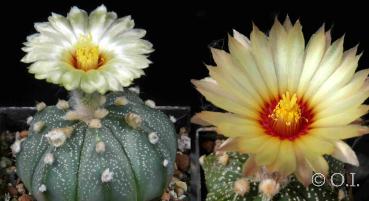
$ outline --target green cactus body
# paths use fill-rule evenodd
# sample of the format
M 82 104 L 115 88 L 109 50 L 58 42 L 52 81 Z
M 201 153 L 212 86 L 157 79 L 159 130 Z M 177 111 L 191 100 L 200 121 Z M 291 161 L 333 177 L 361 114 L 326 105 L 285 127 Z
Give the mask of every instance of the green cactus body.
M 260 181 L 256 181 L 250 177 L 245 178 L 248 182 L 248 191 L 242 197 L 235 192 L 235 182 L 242 177 L 242 167 L 244 163 L 248 158 L 247 154 L 243 154 L 232 152 L 227 153 L 229 158 L 226 165 L 219 163 L 216 155 L 212 154 L 205 157 L 202 166 L 205 173 L 206 184 L 208 192 L 206 201 L 264 201 L 268 200 L 273 201 L 348 201 L 348 195 L 344 185 L 337 187 L 333 186 L 327 182 L 323 185 L 319 187 L 312 184 L 306 187 L 302 184 L 293 176 L 291 176 L 286 184 L 280 188 L 279 192 L 276 195 L 269 199 L 264 196 L 260 191 L 260 186 L 259 188 Z M 331 157 L 326 157 L 330 167 L 330 175 L 337 173 L 344 175 L 344 164 Z M 344 182 L 336 180 L 333 184 L 340 184 Z M 334 179 L 341 179 L 339 176 Z
M 21 150 L 17 155 L 17 173 L 35 198 L 40 201 L 124 201 L 145 201 L 157 199 L 161 196 L 173 172 L 173 168 L 176 152 L 176 133 L 171 121 L 161 112 L 147 106 L 133 92 L 119 92 L 106 95 L 106 102 L 102 105 L 109 113 L 101 119 L 99 128 L 90 127 L 86 122 L 78 120 L 64 120 L 68 109 L 61 109 L 55 106 L 48 106 L 37 113 L 31 122 L 30 135 L 21 145 Z M 61 146 L 52 145 L 47 135 L 52 129 L 73 128 L 72 132 Z M 142 120 L 138 127 L 133 127 L 124 119 L 130 114 L 137 114 Z M 124 97 L 129 103 L 122 105 L 115 104 L 117 97 Z M 36 129 L 34 128 L 37 123 L 41 121 L 44 125 Z M 155 132 L 156 139 L 149 139 L 149 134 Z M 52 158 L 47 158 L 52 154 Z

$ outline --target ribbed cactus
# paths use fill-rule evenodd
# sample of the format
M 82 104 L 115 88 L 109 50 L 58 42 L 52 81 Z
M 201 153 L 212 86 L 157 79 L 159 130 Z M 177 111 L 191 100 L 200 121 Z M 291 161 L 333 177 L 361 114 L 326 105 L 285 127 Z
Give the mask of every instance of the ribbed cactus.
M 336 187 L 329 185 L 329 181 L 324 185 L 319 187 L 312 184 L 306 187 L 295 179 L 294 175 L 289 177 L 283 181 L 273 178 L 269 178 L 259 174 L 255 177 L 242 177 L 242 171 L 243 165 L 248 158 L 247 154 L 241 154 L 233 152 L 218 156 L 212 154 L 203 158 L 202 166 L 205 172 L 205 176 L 208 193 L 206 201 L 260 201 L 264 200 L 283 201 L 340 201 L 347 201 L 349 200 L 345 186 Z M 336 160 L 331 157 L 326 157 L 330 167 L 330 174 L 337 173 L 345 174 L 344 173 L 343 163 Z M 342 181 L 335 180 L 334 184 L 341 184 Z M 335 179 L 341 179 L 341 177 L 332 177 Z
M 17 156 L 17 172 L 25 185 L 36 199 L 40 201 L 144 201 L 153 200 L 161 196 L 172 174 L 176 151 L 176 133 L 171 121 L 165 114 L 146 105 L 138 96 L 131 92 L 125 91 L 105 95 L 77 93 L 68 101 L 59 101 L 57 105 L 47 107 L 43 104 L 38 105 L 38 112 L 30 123 L 30 135 L 25 141 L 20 143 L 21 147 Z

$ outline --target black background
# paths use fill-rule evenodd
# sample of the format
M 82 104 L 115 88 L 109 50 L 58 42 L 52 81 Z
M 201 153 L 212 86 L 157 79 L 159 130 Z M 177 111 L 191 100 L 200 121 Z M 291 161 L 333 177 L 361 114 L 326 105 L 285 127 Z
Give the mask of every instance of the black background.
M 212 62 L 209 47 L 224 47 L 226 43 L 227 33 L 231 33 L 233 28 L 249 36 L 253 21 L 262 31 L 268 31 L 277 15 L 281 21 L 288 14 L 293 21 L 300 19 L 303 26 L 305 38 L 310 37 L 324 22 L 327 28 L 332 28 L 333 40 L 345 34 L 345 49 L 349 48 L 359 44 L 359 50 L 364 52 L 359 64 L 360 68 L 369 67 L 369 54 L 367 54 L 369 47 L 369 6 L 352 1 L 304 1 L 306 2 L 296 1 L 289 3 L 270 3 L 266 1 L 234 1 L 210 2 L 168 1 L 167 3 L 155 1 L 145 2 L 136 2 L 119 0 L 115 1 L 71 1 L 52 0 L 48 1 L 14 1 L 2 2 L 1 8 L 0 69 L 0 106 L 32 106 L 38 101 L 44 101 L 48 104 L 55 104 L 58 98 L 66 98 L 67 94 L 65 90 L 55 85 L 47 83 L 43 80 L 35 80 L 32 75 L 27 73 L 27 65 L 19 61 L 25 55 L 21 50 L 22 44 L 28 35 L 34 33 L 33 23 L 46 21 L 52 11 L 64 15 L 75 5 L 90 12 L 102 3 L 106 5 L 108 10 L 117 12 L 118 16 L 132 15 L 137 27 L 147 29 L 146 39 L 154 44 L 155 52 L 149 57 L 154 63 L 145 71 L 146 75 L 135 81 L 141 88 L 144 97 L 153 99 L 160 105 L 190 105 L 194 111 L 199 111 L 204 103 L 203 99 L 190 83 L 190 79 L 199 79 L 207 76 L 207 70 L 203 64 Z M 365 191 L 369 185 L 369 179 L 362 181 L 363 185 L 356 193 L 357 200 L 367 200 L 369 194 Z M 359 149 L 361 153 L 367 153 L 368 137 Z M 363 163 L 367 169 L 369 163 Z M 367 157 L 361 159 L 368 161 Z
M 26 40 L 26 36 L 34 33 L 33 23 L 45 21 L 52 11 L 66 16 L 70 8 L 74 5 L 89 11 L 104 3 L 108 9 L 117 12 L 120 17 L 131 14 L 136 23 L 136 27 L 147 29 L 146 38 L 154 44 L 155 52 L 149 57 L 154 63 L 145 71 L 146 75 L 135 81 L 141 86 L 144 97 L 148 97 L 156 101 L 160 105 L 191 105 L 196 112 L 204 102 L 190 82 L 190 79 L 198 79 L 207 76 L 207 71 L 203 64 L 212 62 L 209 46 L 222 47 L 226 43 L 227 33 L 231 33 L 233 28 L 249 36 L 253 22 L 266 32 L 271 26 L 276 15 L 281 21 L 288 13 L 292 20 L 300 19 L 302 23 L 305 37 L 310 37 L 324 22 L 327 28 L 332 28 L 334 39 L 346 33 L 345 47 L 348 48 L 360 43 L 359 50 L 369 49 L 368 13 L 365 9 L 366 5 L 360 5 L 351 1 L 347 3 L 335 3 L 323 5 L 322 2 L 302 2 L 279 4 L 271 4 L 267 2 L 256 2 L 260 5 L 254 5 L 255 1 L 245 1 L 241 2 L 229 1 L 206 3 L 193 2 L 155 3 L 124 1 L 12 1 L 3 6 L 1 38 L 0 83 L 1 94 L 0 106 L 29 106 L 34 105 L 36 101 L 44 101 L 49 104 L 54 104 L 58 98 L 66 98 L 66 92 L 58 86 L 47 83 L 43 80 L 35 80 L 32 75 L 27 73 L 27 65 L 19 61 L 25 54 L 21 51 L 22 43 Z M 360 62 L 361 66 L 368 66 L 369 55 L 364 54 Z

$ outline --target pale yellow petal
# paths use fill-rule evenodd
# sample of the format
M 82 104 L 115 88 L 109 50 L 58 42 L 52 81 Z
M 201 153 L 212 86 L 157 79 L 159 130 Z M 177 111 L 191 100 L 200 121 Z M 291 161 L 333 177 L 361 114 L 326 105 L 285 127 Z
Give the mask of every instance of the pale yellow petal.
M 229 137 L 244 136 L 250 136 L 248 137 L 254 136 L 258 136 L 261 134 L 265 135 L 264 132 L 264 131 L 259 125 L 255 124 L 246 124 L 242 125 L 229 122 L 222 122 L 217 125 L 217 132 L 224 135 Z
M 356 93 L 361 89 L 365 82 L 366 78 L 367 78 L 369 73 L 369 69 L 365 69 L 365 70 L 358 71 L 354 76 L 352 80 L 346 85 L 340 89 L 332 93 L 320 102 L 320 103 L 315 105 L 314 108 L 318 111 L 320 111 L 328 107 L 329 107 L 339 101 L 343 101 L 346 98 L 351 96 Z
M 219 85 L 223 88 L 230 94 L 238 98 L 242 101 L 242 104 L 244 104 L 259 111 L 260 111 L 261 107 L 264 102 L 260 97 L 258 94 L 247 93 L 250 91 L 250 85 L 248 85 L 248 88 L 244 88 L 246 87 L 235 80 L 224 68 L 220 67 L 213 67 L 207 66 L 208 70 L 209 70 L 209 74 L 217 83 Z
M 250 40 L 244 35 L 238 32 L 237 30 L 233 29 L 233 37 L 241 44 L 246 48 L 250 48 Z
M 322 151 L 317 151 L 316 148 L 318 148 L 319 145 L 315 145 L 311 146 L 301 141 L 303 140 L 296 140 L 294 145 L 296 145 L 297 149 L 299 149 L 304 156 L 311 169 L 317 173 L 320 173 L 324 175 L 328 175 L 329 166 L 325 159 L 322 156 L 322 154 L 317 153 Z
M 201 112 L 196 114 L 193 118 L 198 119 L 200 119 L 201 122 L 205 122 L 204 126 L 208 125 L 212 125 L 217 126 L 221 124 L 222 123 L 231 123 L 237 125 L 257 125 L 257 123 L 259 123 L 254 120 L 247 119 L 243 117 L 234 114 L 228 113 L 215 112 L 207 111 L 203 111 Z
M 243 175 L 248 176 L 252 176 L 257 172 L 258 168 L 258 167 L 255 161 L 253 156 L 251 155 L 249 155 L 249 157 L 245 163 L 243 167 Z
M 203 80 L 199 81 L 195 80 L 192 80 L 192 83 L 196 86 L 198 91 L 205 96 L 207 100 L 211 102 L 215 105 L 223 109 L 236 114 L 239 114 L 248 118 L 254 119 L 258 119 L 258 114 L 255 110 L 245 107 L 240 100 L 221 89 L 217 84 L 207 80 Z
M 333 115 L 325 117 L 321 117 L 317 114 L 315 118 L 316 120 L 312 123 L 312 127 L 326 127 L 339 126 L 343 126 L 349 124 L 353 122 L 362 116 L 368 113 L 369 109 L 369 105 L 362 105 L 358 107 L 355 107 L 345 110 L 340 113 Z
M 294 149 L 296 156 L 296 169 L 295 174 L 298 180 L 306 187 L 310 185 L 312 181 L 312 169 L 307 162 L 303 153 L 302 152 L 295 143 L 293 143 Z
M 326 37 L 325 36 L 324 26 L 323 26 L 314 34 L 313 34 L 308 43 L 305 52 L 305 58 L 303 66 L 303 69 L 300 78 L 299 85 L 297 91 L 298 96 L 302 98 L 302 96 L 309 85 L 311 79 L 319 65 L 322 58 L 324 54 L 325 50 Z
M 262 32 L 255 26 L 254 26 L 250 36 L 252 41 L 251 46 L 252 53 L 255 59 L 255 61 L 259 69 L 260 73 L 264 80 L 269 91 L 272 95 L 273 97 L 277 98 L 278 96 L 278 84 L 275 67 L 274 66 L 273 58 L 271 49 L 269 45 L 267 36 Z
M 314 74 L 311 80 L 307 90 L 304 94 L 305 99 L 309 99 L 316 91 L 328 78 L 340 64 L 343 54 L 343 37 L 333 43 L 328 49 L 325 53 L 320 64 L 318 68 Z
M 293 145 L 293 142 L 292 142 L 288 140 L 284 140 L 282 141 L 281 141 L 279 149 L 278 154 L 275 160 L 272 164 L 268 165 L 268 169 L 272 171 L 277 171 L 286 176 L 296 171 L 296 157 Z
M 300 145 L 301 145 L 300 148 L 303 147 L 302 151 L 305 152 L 309 152 L 313 153 L 317 155 L 329 154 L 333 153 L 334 149 L 334 145 L 331 142 L 331 141 L 317 135 L 314 135 L 314 133 L 310 131 L 308 131 L 308 133 L 303 136 L 302 136 L 295 140 L 296 143 Z
M 315 93 L 310 100 L 310 105 L 315 105 L 325 98 L 329 94 L 333 91 L 336 91 L 346 84 L 351 80 L 358 65 L 358 63 L 360 56 L 356 56 L 356 53 L 357 47 L 355 47 L 345 52 L 345 54 L 342 62 L 338 68 L 336 70 L 320 87 Z
M 278 80 L 278 85 L 279 91 L 280 93 L 284 93 L 287 89 L 287 85 L 288 81 L 287 79 L 288 71 L 287 63 L 288 59 L 287 54 L 288 54 L 287 33 L 285 29 L 280 23 L 277 18 L 275 21 L 270 31 L 269 36 L 269 41 L 272 48 L 274 63 Z
M 359 162 L 355 153 L 351 148 L 351 147 L 346 144 L 345 142 L 341 141 L 337 141 L 335 144 L 335 150 L 332 156 L 343 162 L 356 166 L 359 166 Z
M 236 79 L 240 84 L 244 86 L 244 88 L 249 88 L 249 93 L 258 94 L 265 100 L 269 100 L 273 96 L 269 92 L 265 82 L 259 70 L 251 51 L 245 47 L 232 37 L 229 37 L 229 49 L 232 57 L 235 64 L 240 66 L 242 70 L 241 74 L 236 75 L 238 78 Z M 241 75 L 243 79 L 240 79 Z M 246 79 L 244 78 L 246 75 Z
M 346 139 L 354 137 L 356 137 L 369 133 L 369 131 L 368 127 L 366 127 L 358 125 L 350 125 L 346 126 L 333 127 L 319 128 L 315 128 L 309 131 L 310 134 L 315 136 L 321 138 L 329 140 L 339 140 Z
M 357 107 L 363 103 L 369 96 L 369 79 L 360 89 L 357 93 L 353 94 L 350 96 L 343 98 L 342 99 L 332 103 L 328 106 L 328 105 L 324 108 L 320 105 L 327 104 L 325 103 L 321 103 L 319 104 L 320 108 L 315 106 L 314 110 L 317 116 L 322 117 L 320 118 L 327 117 L 333 115 L 338 114 L 353 107 Z
M 229 138 L 220 146 L 218 150 L 221 151 L 234 151 L 242 153 L 255 153 L 260 152 L 260 147 L 267 142 L 267 141 L 270 137 L 267 136 L 262 134 L 257 135 L 253 134 L 255 136 L 250 137 L 250 136 L 245 135 L 241 137 L 233 137 Z
M 268 165 L 275 161 L 280 149 L 281 140 L 279 138 L 275 137 L 269 137 L 263 145 L 259 147 L 259 149 L 255 155 L 255 160 L 256 162 L 259 166 L 264 165 Z
M 297 21 L 293 27 L 288 31 L 287 32 L 288 53 L 287 58 L 287 66 L 288 70 L 287 85 L 287 89 L 292 92 L 296 91 L 299 83 L 301 73 L 303 66 L 304 55 L 305 45 L 304 37 L 302 31 L 302 27 L 299 21 Z

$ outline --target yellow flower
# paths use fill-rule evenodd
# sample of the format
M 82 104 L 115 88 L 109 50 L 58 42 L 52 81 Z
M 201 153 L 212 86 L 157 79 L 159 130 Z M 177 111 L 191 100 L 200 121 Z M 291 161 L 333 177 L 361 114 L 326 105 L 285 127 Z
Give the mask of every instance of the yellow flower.
M 249 39 L 235 30 L 233 36 L 229 36 L 229 53 L 222 50 L 212 49 L 213 57 L 217 66 L 208 66 L 210 77 L 200 80 L 191 81 L 208 100 L 219 108 L 224 109 L 228 113 L 206 111 L 196 114 L 191 121 L 205 126 L 214 125 L 219 133 L 223 134 L 229 138 L 220 148 L 224 151 L 237 151 L 251 155 L 244 167 L 245 174 L 249 175 L 261 167 L 267 167 L 270 172 L 277 172 L 285 176 L 294 173 L 301 182 L 307 185 L 311 182 L 311 175 L 313 171 L 328 175 L 328 164 L 322 155 L 330 155 L 346 163 L 358 165 L 357 157 L 351 148 L 342 140 L 362 135 L 369 132 L 367 127 L 352 123 L 368 111 L 369 107 L 361 104 L 369 97 L 368 69 L 356 71 L 360 55 L 356 55 L 357 47 L 343 51 L 343 37 L 331 43 L 330 31 L 325 31 L 323 26 L 312 36 L 306 46 L 299 20 L 294 24 L 287 18 L 283 24 L 276 20 L 268 35 L 263 34 L 255 25 Z
M 134 22 L 129 15 L 120 19 L 115 12 L 107 12 L 106 6 L 102 5 L 89 14 L 85 11 L 75 7 L 72 8 L 66 17 L 54 13 L 48 18 L 48 22 L 39 23 L 35 23 L 35 29 L 39 32 L 28 37 L 23 50 L 27 53 L 21 61 L 27 63 L 32 63 L 29 68 L 29 72 L 35 74 L 36 79 L 45 79 L 49 82 L 63 86 L 68 90 L 80 89 L 87 93 L 91 93 L 97 91 L 102 94 L 108 91 L 118 91 L 131 84 L 134 79 L 139 77 L 144 74 L 143 69 L 147 67 L 151 63 L 147 58 L 147 54 L 153 51 L 151 42 L 141 39 L 147 32 L 142 29 L 134 29 Z

